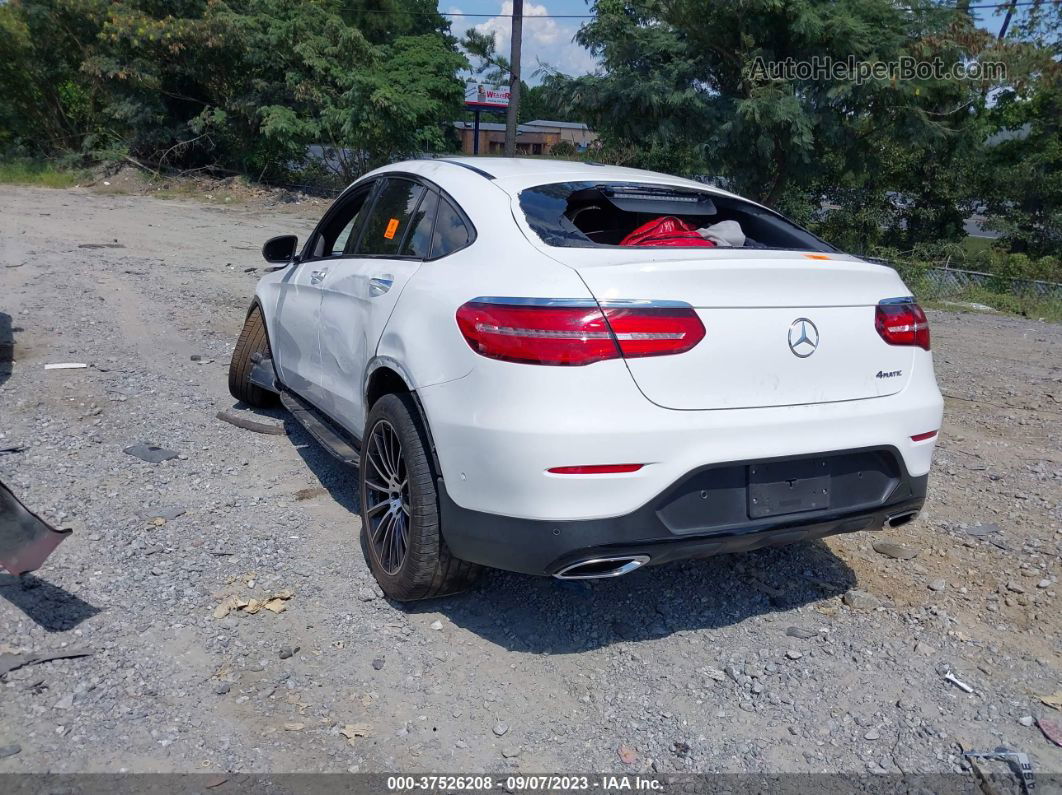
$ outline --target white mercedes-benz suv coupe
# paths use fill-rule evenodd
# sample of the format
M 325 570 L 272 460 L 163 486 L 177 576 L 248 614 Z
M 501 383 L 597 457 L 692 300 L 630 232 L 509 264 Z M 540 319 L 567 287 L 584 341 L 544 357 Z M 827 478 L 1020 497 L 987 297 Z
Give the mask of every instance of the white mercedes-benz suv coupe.
M 842 253 L 767 207 L 697 182 L 640 170 L 552 160 L 451 158 L 396 163 L 368 174 L 342 192 L 300 250 L 294 235 L 272 238 L 262 251 L 274 268 L 260 280 L 232 358 L 231 394 L 254 407 L 280 401 L 328 451 L 357 468 L 364 554 L 383 591 L 399 601 L 459 591 L 484 566 L 563 578 L 611 577 L 651 565 L 905 523 L 921 509 L 942 411 L 925 315 L 893 269 Z

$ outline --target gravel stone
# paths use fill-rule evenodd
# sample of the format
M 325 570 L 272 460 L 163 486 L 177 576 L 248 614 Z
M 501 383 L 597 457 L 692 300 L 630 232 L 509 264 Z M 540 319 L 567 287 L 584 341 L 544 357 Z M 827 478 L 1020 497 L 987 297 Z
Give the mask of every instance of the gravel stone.
M 880 606 L 880 600 L 873 595 L 861 590 L 855 589 L 845 592 L 843 599 L 844 603 L 850 607 L 857 610 L 872 610 Z
M 919 555 L 919 550 L 891 541 L 884 540 L 873 542 L 873 549 L 880 554 L 887 557 L 899 560 L 909 560 L 914 558 Z

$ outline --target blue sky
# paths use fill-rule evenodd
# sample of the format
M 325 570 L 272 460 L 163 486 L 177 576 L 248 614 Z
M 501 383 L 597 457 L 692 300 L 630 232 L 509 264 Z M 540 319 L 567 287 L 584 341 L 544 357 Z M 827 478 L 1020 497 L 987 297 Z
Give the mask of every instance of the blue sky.
M 534 19 L 545 14 L 589 14 L 590 6 L 583 0 L 524 0 L 524 23 L 522 68 L 524 80 L 534 85 L 541 81 L 532 75 L 540 62 L 546 63 L 569 75 L 585 74 L 594 70 L 595 64 L 588 52 L 573 42 L 572 38 L 585 19 Z M 452 30 L 459 38 L 469 27 L 478 27 L 481 31 L 494 33 L 500 52 L 508 56 L 510 45 L 510 18 L 496 16 L 477 17 L 451 17 Z M 511 12 L 511 0 L 439 0 L 440 12 L 457 12 L 493 15 Z M 1003 15 L 995 15 L 992 9 L 977 9 L 975 13 L 981 26 L 997 34 Z M 989 0 L 978 0 L 975 5 L 986 4 Z

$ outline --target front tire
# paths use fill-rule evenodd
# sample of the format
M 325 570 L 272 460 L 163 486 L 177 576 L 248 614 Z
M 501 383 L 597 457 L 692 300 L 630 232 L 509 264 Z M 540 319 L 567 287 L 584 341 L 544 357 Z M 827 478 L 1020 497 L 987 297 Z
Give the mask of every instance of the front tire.
M 235 346 L 230 364 L 228 382 L 231 396 L 253 407 L 260 408 L 274 407 L 278 402 L 277 395 L 250 382 L 250 374 L 254 365 L 253 354 L 259 353 L 269 357 L 270 349 L 260 308 L 256 304 L 247 316 L 244 326 Z
M 374 404 L 367 418 L 358 477 L 362 520 L 361 542 L 370 569 L 386 596 L 399 601 L 411 601 L 454 593 L 468 588 L 478 573 L 480 567 L 453 557 L 441 535 L 436 480 L 425 432 L 412 399 L 408 394 L 388 394 Z

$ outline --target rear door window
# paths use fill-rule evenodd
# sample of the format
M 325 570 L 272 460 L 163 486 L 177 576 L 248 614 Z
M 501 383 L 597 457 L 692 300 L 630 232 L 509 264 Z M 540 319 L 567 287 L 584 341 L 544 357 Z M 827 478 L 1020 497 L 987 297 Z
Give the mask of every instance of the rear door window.
M 440 203 L 434 231 L 431 253 L 433 259 L 448 255 L 467 245 L 471 239 L 471 234 L 469 228 L 461 214 L 449 200 L 443 199 Z
M 426 190 L 424 186 L 407 179 L 390 177 L 381 188 L 366 221 L 357 251 L 358 256 L 398 256 L 414 218 L 414 213 Z

